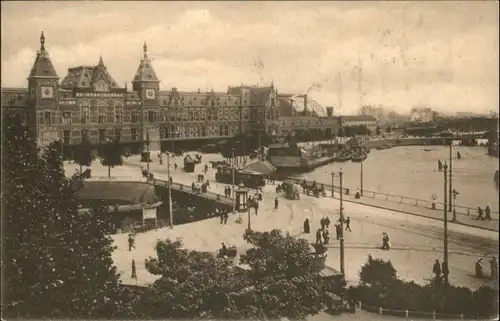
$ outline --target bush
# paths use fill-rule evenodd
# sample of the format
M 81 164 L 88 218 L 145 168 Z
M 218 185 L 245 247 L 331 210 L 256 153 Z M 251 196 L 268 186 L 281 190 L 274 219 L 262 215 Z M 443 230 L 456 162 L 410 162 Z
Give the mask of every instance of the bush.
M 363 265 L 359 273 L 361 284 L 377 286 L 381 284 L 389 284 L 393 281 L 397 280 L 397 273 L 395 269 L 390 261 L 384 261 L 381 259 L 375 259 L 370 255 L 367 262 Z

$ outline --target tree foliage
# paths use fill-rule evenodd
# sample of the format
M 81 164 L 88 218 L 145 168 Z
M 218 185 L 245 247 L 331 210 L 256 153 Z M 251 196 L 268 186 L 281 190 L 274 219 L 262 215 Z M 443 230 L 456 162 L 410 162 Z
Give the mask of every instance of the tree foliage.
M 364 284 L 376 285 L 381 284 L 387 284 L 397 279 L 397 272 L 390 261 L 385 261 L 381 259 L 375 258 L 375 259 L 369 254 L 368 260 L 362 267 L 359 273 L 361 283 Z
M 77 147 L 74 154 L 74 160 L 79 166 L 80 164 L 80 170 L 81 172 L 81 167 L 84 166 L 89 167 L 91 164 L 93 160 L 92 149 L 92 145 L 87 136 L 84 136 L 81 142 Z
M 147 271 L 162 277 L 154 285 L 149 293 L 141 299 L 141 312 L 152 317 L 174 318 L 273 319 L 284 317 L 291 319 L 302 319 L 309 315 L 318 313 L 322 309 L 324 296 L 319 270 L 323 268 L 324 261 L 310 254 L 309 244 L 303 240 L 298 240 L 288 235 L 284 236 L 278 231 L 267 233 L 247 232 L 244 237 L 254 247 L 242 255 L 241 262 L 249 268 L 234 266 L 230 259 L 217 257 L 213 254 L 184 250 L 180 241 L 159 241 L 155 247 L 159 259 L 151 259 L 146 262 Z
M 21 123 L 20 119 L 8 118 L 3 121 L 4 152 L 3 167 L 3 182 L 4 228 L 2 240 L 2 262 L 4 286 L 3 307 L 5 315 L 37 318 L 46 317 L 108 317 L 117 316 L 124 310 L 119 288 L 119 280 L 111 260 L 112 241 L 104 235 L 106 228 L 106 213 L 96 209 L 90 214 L 78 214 L 78 192 L 83 183 L 80 175 L 76 175 L 69 179 L 65 177 L 61 156 L 57 143 L 53 143 L 40 155 L 35 142 L 27 134 L 27 127 Z
M 110 141 L 105 144 L 101 154 L 101 164 L 108 167 L 108 177 L 110 177 L 110 171 L 112 167 L 117 166 L 121 166 L 123 163 L 122 157 L 123 153 L 123 150 L 119 140 L 115 139 L 115 140 Z

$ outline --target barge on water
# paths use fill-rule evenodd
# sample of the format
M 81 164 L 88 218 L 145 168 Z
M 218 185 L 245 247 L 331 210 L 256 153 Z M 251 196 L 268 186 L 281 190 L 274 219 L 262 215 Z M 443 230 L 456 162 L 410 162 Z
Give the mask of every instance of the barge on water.
M 324 149 L 319 146 L 314 146 L 308 149 L 298 146 L 295 144 L 274 144 L 269 146 L 267 153 L 266 160 L 270 162 L 278 171 L 293 172 L 303 172 L 312 170 L 316 168 L 332 162 L 335 160 L 335 155 L 329 155 Z

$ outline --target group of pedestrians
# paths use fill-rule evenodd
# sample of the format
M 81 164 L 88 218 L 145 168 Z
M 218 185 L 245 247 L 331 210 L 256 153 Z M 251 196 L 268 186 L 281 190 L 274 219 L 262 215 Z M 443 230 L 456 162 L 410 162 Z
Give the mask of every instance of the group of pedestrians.
M 329 227 L 331 223 L 329 217 L 322 217 L 320 220 L 320 227 L 316 231 L 316 244 L 328 244 L 330 239 Z M 341 220 L 340 218 L 334 226 L 336 234 L 336 240 L 340 240 L 342 233 Z M 310 231 L 310 223 L 309 218 L 306 218 L 303 224 L 303 232 L 309 235 Z M 351 232 L 350 221 L 350 216 L 343 220 L 345 224 L 345 230 Z
M 447 280 L 449 275 L 449 270 L 447 262 L 442 262 L 441 264 L 437 258 L 433 266 L 433 270 L 432 271 L 435 276 L 435 282 L 436 284 L 440 284 Z
M 491 210 L 489 206 L 486 206 L 485 210 L 484 208 L 484 213 L 485 215 L 483 217 L 483 209 L 480 207 L 478 207 L 477 211 L 478 213 L 478 217 L 477 215 L 476 220 L 492 220 L 491 214 Z
M 224 194 L 226 198 L 231 198 L 231 194 L 232 190 L 231 186 L 225 186 L 224 189 Z
M 219 216 L 220 220 L 220 224 L 223 225 L 221 224 L 227 225 L 228 220 L 229 216 L 229 210 L 225 209 L 222 210 L 216 209 L 216 216 Z

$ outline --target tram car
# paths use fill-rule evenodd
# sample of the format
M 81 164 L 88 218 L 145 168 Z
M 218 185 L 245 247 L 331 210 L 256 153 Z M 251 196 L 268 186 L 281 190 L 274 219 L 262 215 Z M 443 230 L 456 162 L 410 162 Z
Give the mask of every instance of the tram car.
M 184 171 L 190 173 L 194 172 L 195 171 L 195 167 L 196 163 L 194 159 L 189 155 L 186 155 L 184 159 Z

